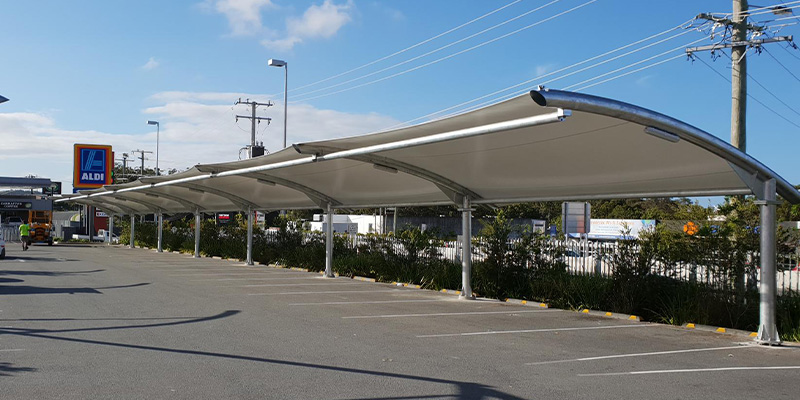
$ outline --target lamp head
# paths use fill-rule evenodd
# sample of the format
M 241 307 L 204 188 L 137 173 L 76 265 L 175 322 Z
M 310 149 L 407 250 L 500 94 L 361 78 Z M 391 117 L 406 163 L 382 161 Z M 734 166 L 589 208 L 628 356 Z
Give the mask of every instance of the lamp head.
M 158 121 L 154 121 L 148 120 L 147 123 L 149 125 L 159 125 L 159 122 Z
M 287 64 L 287 62 L 282 60 L 274 59 L 269 59 L 268 62 L 268 66 L 279 67 L 285 67 Z
M 0 103 L 3 103 L 9 100 L 10 99 L 3 97 L 5 96 L 0 95 Z

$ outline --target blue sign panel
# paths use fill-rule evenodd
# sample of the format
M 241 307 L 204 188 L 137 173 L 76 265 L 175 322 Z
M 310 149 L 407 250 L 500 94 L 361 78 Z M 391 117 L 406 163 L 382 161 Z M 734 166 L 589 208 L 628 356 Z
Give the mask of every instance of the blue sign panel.
M 111 173 L 112 159 L 111 146 L 93 145 L 85 145 L 75 144 L 75 173 L 73 186 L 80 189 L 100 187 L 111 183 Z

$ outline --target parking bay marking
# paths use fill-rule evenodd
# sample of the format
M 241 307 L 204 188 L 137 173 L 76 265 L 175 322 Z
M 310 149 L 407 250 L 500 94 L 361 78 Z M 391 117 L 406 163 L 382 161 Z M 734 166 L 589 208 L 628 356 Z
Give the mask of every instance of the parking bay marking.
M 343 284 L 348 285 L 352 285 L 356 283 L 361 283 L 359 282 L 328 282 L 324 283 L 298 283 L 276 284 L 256 284 L 236 286 L 230 286 L 235 287 L 241 288 L 246 287 L 276 287 L 299 286 L 306 286 L 341 285 Z
M 267 293 L 249 293 L 246 295 L 255 296 L 260 296 L 283 295 L 295 295 L 318 294 L 329 294 L 352 293 L 374 293 L 397 292 L 403 292 L 403 290 L 395 289 L 391 289 L 387 290 L 369 290 L 347 291 L 315 291 L 293 292 Z
M 547 312 L 558 312 L 561 310 L 550 309 L 552 310 L 525 310 L 503 311 L 486 311 L 464 312 L 425 313 L 419 314 L 403 314 L 381 315 L 351 316 L 341 317 L 344 319 L 359 319 L 382 318 L 393 318 L 416 317 L 441 316 L 475 315 L 500 314 L 538 313 Z M 432 301 L 438 301 L 437 299 Z
M 471 332 L 463 333 L 443 334 L 421 335 L 415 336 L 418 338 L 454 337 L 455 336 L 475 336 L 484 335 L 503 334 L 526 333 L 556 332 L 565 331 L 597 330 L 604 329 L 614 329 L 637 328 L 649 327 L 654 326 L 659 326 L 656 324 L 634 324 L 629 325 L 613 325 L 607 326 L 585 327 L 557 328 L 532 329 L 524 330 L 494 331 Z
M 270 273 L 261 273 L 260 271 L 246 272 L 233 272 L 224 272 L 202 273 L 198 272 L 198 273 L 171 274 L 169 276 L 176 277 L 180 277 L 203 276 L 264 276 Z
M 633 357 L 637 357 L 674 354 L 722 350 L 741 349 L 754 348 L 751 346 L 737 345 L 735 346 L 730 346 L 707 348 L 688 349 L 664 351 L 637 353 L 619 354 L 615 355 L 601 356 L 572 359 L 537 362 L 526 363 L 525 365 L 539 365 L 570 362 L 589 361 Z
M 195 279 L 190 281 L 195 282 L 220 281 L 242 281 L 240 280 L 249 281 L 253 281 L 276 280 L 304 280 L 319 279 L 319 277 L 281 277 L 279 278 L 224 278 L 202 279 Z
M 579 374 L 576 376 L 583 377 L 608 376 L 633 375 L 660 374 L 681 373 L 712 372 L 735 371 L 775 370 L 787 370 L 800 369 L 800 366 L 752 366 L 750 367 L 730 367 L 708 368 L 686 369 L 662 370 L 630 371 L 626 372 L 608 373 Z
M 410 299 L 408 300 L 404 300 L 364 301 L 353 301 L 331 302 L 304 303 L 290 303 L 289 305 L 299 306 L 312 305 L 336 305 L 359 304 L 371 304 L 394 303 L 399 303 L 422 302 L 432 302 L 447 301 L 447 299 Z

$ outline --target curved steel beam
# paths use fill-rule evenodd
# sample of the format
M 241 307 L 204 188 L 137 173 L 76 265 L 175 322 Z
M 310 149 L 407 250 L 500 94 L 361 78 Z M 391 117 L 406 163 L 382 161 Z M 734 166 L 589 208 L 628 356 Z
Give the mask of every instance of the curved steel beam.
M 191 182 L 181 182 L 174 185 L 177 186 L 209 193 L 222 197 L 231 202 L 234 206 L 239 208 L 239 210 L 246 210 L 249 206 L 253 209 L 260 208 L 255 204 L 233 193 L 221 189 L 198 184 Z
M 576 111 L 582 111 L 599 115 L 604 115 L 631 122 L 647 127 L 651 126 L 674 135 L 710 152 L 739 167 L 750 173 L 756 172 L 761 180 L 775 179 L 777 183 L 777 193 L 786 200 L 796 204 L 800 202 L 800 193 L 788 182 L 762 163 L 718 138 L 689 124 L 663 114 L 627 103 L 591 95 L 546 89 L 530 91 L 530 96 L 536 104 L 545 107 L 567 108 Z
M 192 212 L 198 208 L 202 208 L 200 205 L 180 197 L 160 192 L 154 192 L 151 188 L 151 191 L 147 191 L 143 192 L 145 195 L 163 198 L 173 201 L 179 204 L 187 209 L 186 213 L 187 212 Z
M 343 203 L 317 190 L 288 179 L 278 177 L 262 172 L 252 172 L 238 175 L 240 176 L 255 179 L 259 179 L 282 186 L 287 187 L 300 192 L 307 196 L 315 204 L 322 208 L 326 208 L 329 203 L 332 206 L 337 206 Z M 224 171 L 231 170 L 234 168 L 227 168 L 225 169 L 217 167 L 211 168 L 203 168 L 203 166 L 196 166 L 200 172 L 205 172 L 218 173 Z
M 435 184 L 450 200 L 457 204 L 462 204 L 464 195 L 475 200 L 481 200 L 482 196 L 462 185 L 452 180 L 420 167 L 387 157 L 374 154 L 366 154 L 347 157 L 349 159 L 373 164 L 378 166 L 387 167 L 419 178 Z M 303 154 L 310 154 L 323 155 L 329 153 L 337 152 L 343 150 L 327 146 L 323 146 L 302 145 L 296 147 L 297 151 Z
M 342 204 L 341 202 L 327 195 L 309 187 L 287 179 L 278 177 L 264 173 L 256 172 L 239 175 L 248 178 L 270 182 L 282 186 L 296 190 L 302 193 L 318 206 L 323 209 L 327 208 L 327 205 L 338 206 Z
M 137 214 L 148 214 L 157 212 L 162 211 L 161 207 L 156 204 L 145 201 L 123 197 L 118 194 L 112 197 L 107 197 L 104 199 L 108 202 L 111 202 L 115 200 L 120 201 L 134 203 L 152 209 L 144 212 L 137 212 Z
M 103 202 L 97 199 L 82 199 L 75 202 L 87 204 L 97 208 L 104 209 L 111 209 L 114 213 L 125 214 L 133 214 L 135 211 L 129 208 L 114 204 L 110 204 L 106 202 Z

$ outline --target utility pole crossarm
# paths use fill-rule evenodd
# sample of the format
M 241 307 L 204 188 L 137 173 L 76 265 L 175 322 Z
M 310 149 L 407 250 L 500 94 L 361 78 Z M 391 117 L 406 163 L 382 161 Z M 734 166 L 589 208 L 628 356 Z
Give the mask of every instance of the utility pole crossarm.
M 254 155 L 253 151 L 256 144 L 255 138 L 256 134 L 256 122 L 260 123 L 261 121 L 265 121 L 270 122 L 272 118 L 264 117 L 260 117 L 256 115 L 256 110 L 258 106 L 264 106 L 268 107 L 273 106 L 273 103 L 269 101 L 266 103 L 261 103 L 247 99 L 246 101 L 242 101 L 240 97 L 233 105 L 245 104 L 251 107 L 251 116 L 237 115 L 235 117 L 238 122 L 239 118 L 247 119 L 251 119 L 251 142 L 249 148 L 249 155 L 252 159 Z
M 766 27 L 752 24 L 745 24 L 739 23 L 727 18 L 715 17 L 713 15 L 706 13 L 699 13 L 694 19 L 702 19 L 714 22 L 720 25 L 728 26 L 737 25 L 743 25 L 747 30 L 754 31 L 762 32 Z M 746 6 L 744 12 L 743 14 L 746 14 Z
M 712 45 L 686 48 L 686 53 L 690 55 L 695 52 L 706 51 L 713 51 L 721 49 L 737 47 L 741 46 L 744 47 L 758 47 L 764 44 L 779 42 L 793 42 L 793 36 L 789 36 L 784 36 L 762 39 L 755 39 L 744 41 L 736 41 L 725 43 L 720 43 Z
M 259 121 L 264 120 L 271 121 L 272 118 L 268 117 L 258 117 L 258 116 L 254 118 Z M 254 117 L 250 116 L 247 116 L 237 115 L 234 117 L 239 118 L 250 119 Z

